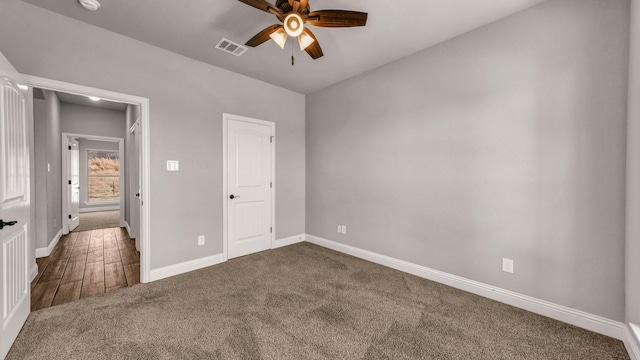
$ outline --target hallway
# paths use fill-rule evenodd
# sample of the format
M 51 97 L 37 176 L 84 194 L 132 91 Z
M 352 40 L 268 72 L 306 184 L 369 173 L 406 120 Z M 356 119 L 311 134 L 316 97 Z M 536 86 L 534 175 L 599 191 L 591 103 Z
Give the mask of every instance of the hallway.
M 139 255 L 135 248 L 135 243 L 128 235 L 124 228 L 115 227 L 88 231 L 72 232 L 61 238 L 49 257 L 37 258 L 39 273 L 32 283 L 31 310 L 34 311 L 111 291 L 128 286 L 132 286 L 140 282 L 140 263 Z

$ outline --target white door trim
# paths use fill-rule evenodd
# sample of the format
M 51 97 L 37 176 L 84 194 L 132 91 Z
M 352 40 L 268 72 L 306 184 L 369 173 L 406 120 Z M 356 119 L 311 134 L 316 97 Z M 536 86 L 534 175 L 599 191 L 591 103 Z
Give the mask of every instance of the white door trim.
M 270 127 L 273 140 L 271 143 L 271 177 L 272 181 L 271 194 L 271 222 L 273 230 L 271 234 L 271 249 L 276 248 L 275 237 L 276 232 L 275 219 L 275 203 L 276 199 L 275 195 L 276 183 L 275 163 L 276 159 L 275 148 L 275 132 L 276 128 L 274 122 L 256 119 L 227 113 L 223 113 L 222 129 L 223 163 L 223 194 L 222 198 L 223 204 L 223 251 L 224 261 L 228 260 L 228 208 L 228 204 L 227 199 L 228 195 L 227 172 L 227 132 L 229 120 L 236 120 L 254 124 L 263 125 Z
M 148 98 L 125 94 L 107 90 L 29 75 L 23 74 L 14 74 L 15 79 L 21 83 L 33 87 L 55 91 L 59 91 L 82 96 L 95 96 L 107 100 L 131 104 L 140 106 L 140 123 L 142 132 L 141 141 L 141 155 L 142 161 L 140 165 L 140 172 L 142 188 L 141 195 L 141 200 L 144 205 L 140 209 L 140 233 L 141 257 L 140 262 L 141 270 L 141 282 L 146 283 L 151 281 L 150 272 L 151 261 L 150 260 L 151 246 L 150 231 L 150 212 L 151 208 L 150 195 L 150 117 L 149 113 L 150 107 L 150 102 Z M 33 136 L 33 129 L 31 129 L 30 136 Z
M 69 206 L 68 181 L 68 157 L 63 154 L 67 154 L 69 141 L 70 138 L 83 139 L 108 142 L 117 142 L 119 145 L 119 157 L 122 165 L 126 161 L 124 151 L 124 139 L 122 138 L 108 137 L 73 133 L 68 133 L 62 132 L 61 150 L 63 155 L 62 158 L 61 172 L 62 180 L 62 207 L 63 213 L 62 230 L 62 234 L 68 234 L 69 232 L 68 210 Z M 121 210 L 120 213 L 120 228 L 125 226 L 124 212 L 123 210 L 125 207 L 125 197 L 123 189 L 125 189 L 125 166 L 121 165 L 120 168 L 120 196 L 119 205 Z M 81 191 L 85 191 L 88 189 L 81 189 Z

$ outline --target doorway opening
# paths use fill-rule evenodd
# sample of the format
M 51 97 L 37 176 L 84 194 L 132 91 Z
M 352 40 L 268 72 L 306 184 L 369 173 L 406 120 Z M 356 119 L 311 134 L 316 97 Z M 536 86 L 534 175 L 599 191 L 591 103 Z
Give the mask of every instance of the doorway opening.
M 142 181 L 149 176 L 144 167 L 143 157 L 142 114 L 149 104 L 118 93 L 115 101 L 100 90 L 86 88 L 87 92 L 65 92 L 65 87 L 77 90 L 79 86 L 55 82 L 54 86 L 37 87 L 32 83 L 34 94 L 33 101 L 35 182 L 34 202 L 36 258 L 38 273 L 32 281 L 31 309 L 35 310 L 68 302 L 134 285 L 146 280 L 143 275 L 148 264 L 142 239 L 147 218 L 142 214 Z M 35 78 L 35 82 L 49 82 Z
M 68 214 L 67 219 L 63 219 L 62 233 L 66 234 L 72 231 L 83 231 L 114 227 L 127 227 L 131 221 L 131 214 L 126 211 L 129 207 L 129 200 L 126 196 L 129 192 L 129 178 L 133 176 L 139 180 L 139 168 L 133 168 L 129 171 L 125 171 L 126 162 L 128 157 L 138 155 L 130 151 L 125 151 L 125 138 L 108 137 L 95 135 L 70 133 L 62 132 L 62 165 L 61 169 L 62 179 L 62 209 L 63 215 Z M 128 116 L 125 112 L 117 113 L 121 118 L 111 119 L 115 122 L 114 130 L 128 122 Z M 119 129 L 122 135 L 126 136 L 126 130 Z M 132 226 L 136 227 L 140 225 L 136 221 Z

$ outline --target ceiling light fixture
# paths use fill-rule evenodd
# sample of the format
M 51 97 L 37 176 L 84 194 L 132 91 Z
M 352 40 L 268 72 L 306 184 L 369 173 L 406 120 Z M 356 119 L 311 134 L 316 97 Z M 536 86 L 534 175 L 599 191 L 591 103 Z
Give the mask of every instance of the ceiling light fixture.
M 291 13 L 287 15 L 284 21 L 284 28 L 288 35 L 293 37 L 297 37 L 303 32 L 304 24 L 302 18 L 299 14 L 295 13 Z
M 344 28 L 366 26 L 368 14 L 363 12 L 344 10 L 323 10 L 311 11 L 310 0 L 278 0 L 273 4 L 267 0 L 238 0 L 244 4 L 276 16 L 282 24 L 277 23 L 266 28 L 254 35 L 245 45 L 251 47 L 256 47 L 266 42 L 271 38 L 283 49 L 289 36 L 297 38 L 300 48 L 308 54 L 314 60 L 323 56 L 323 52 L 317 38 L 305 25 L 309 25 L 330 28 Z M 294 63 L 292 46 L 292 66 Z M 283 29 L 285 34 L 281 34 Z
M 99 101 L 102 100 L 98 97 L 93 96 L 89 96 L 89 99 L 93 101 Z
M 91 11 L 95 11 L 99 9 L 101 5 L 98 1 L 99 0 L 79 0 L 79 3 L 86 9 Z
M 303 32 L 302 34 L 297 37 L 301 52 L 302 51 L 303 51 L 314 42 L 315 42 L 315 39 L 306 32 Z
M 283 50 L 286 43 L 288 37 L 287 33 L 283 27 L 282 27 L 268 36 L 275 42 L 276 42 Z

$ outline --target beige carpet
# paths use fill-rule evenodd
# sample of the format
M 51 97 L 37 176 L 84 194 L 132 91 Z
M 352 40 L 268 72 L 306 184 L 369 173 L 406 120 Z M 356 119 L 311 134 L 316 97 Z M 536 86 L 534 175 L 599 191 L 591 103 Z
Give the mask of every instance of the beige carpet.
M 112 228 L 116 227 L 120 227 L 120 212 L 119 210 L 107 211 L 80 213 L 80 219 L 79 226 L 73 232 L 78 232 L 99 229 Z
M 9 359 L 350 359 L 628 359 L 622 342 L 497 302 L 306 243 L 303 243 L 231 260 L 226 263 L 148 284 L 144 284 L 32 313 L 9 354 Z

